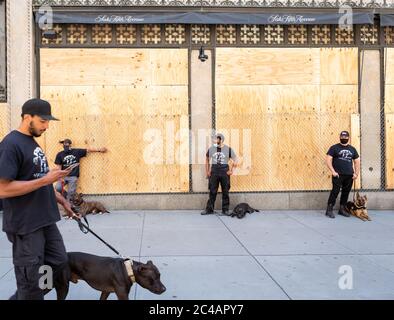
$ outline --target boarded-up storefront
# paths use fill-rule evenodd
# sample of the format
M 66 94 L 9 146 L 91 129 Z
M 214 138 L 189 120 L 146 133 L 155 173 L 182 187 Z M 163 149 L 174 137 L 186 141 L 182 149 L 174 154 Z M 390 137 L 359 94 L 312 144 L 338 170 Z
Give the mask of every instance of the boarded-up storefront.
M 71 138 L 75 147 L 106 146 L 110 152 L 104 155 L 93 154 L 82 161 L 80 190 L 89 194 L 194 193 L 207 192 L 204 169 L 195 171 L 196 167 L 204 168 L 204 163 L 194 161 L 205 157 L 205 146 L 198 145 L 197 132 L 201 128 L 215 129 L 225 134 L 227 143 L 235 149 L 241 161 L 232 179 L 231 190 L 237 192 L 325 191 L 331 188 L 330 174 L 325 163 L 325 155 L 330 145 L 337 143 L 339 131 L 348 130 L 351 134 L 351 144 L 361 150 L 362 114 L 360 107 L 363 57 L 363 51 L 371 49 L 380 50 L 389 44 L 393 30 L 381 27 L 372 12 L 354 12 L 353 28 L 338 26 L 338 12 L 306 12 L 301 20 L 287 20 L 300 12 L 240 12 L 233 10 L 203 13 L 194 11 L 181 13 L 135 12 L 131 21 L 128 13 L 105 14 L 97 8 L 91 11 L 55 12 L 53 29 L 57 36 L 47 37 L 44 30 L 37 29 L 39 84 L 39 96 L 52 102 L 55 114 L 63 121 L 51 124 L 51 128 L 41 140 L 52 163 L 61 146 L 58 141 L 66 137 Z M 386 166 L 373 168 L 385 177 L 380 183 L 390 189 L 394 184 L 392 147 L 391 88 L 394 84 L 390 77 L 394 54 L 389 48 L 386 52 L 386 86 L 385 128 L 379 129 L 387 142 L 380 156 Z M 209 54 L 209 68 L 200 68 L 192 61 L 205 51 Z M 196 90 L 199 73 L 203 82 L 197 85 L 200 95 Z M 357 187 L 362 187 L 362 177 L 357 182 Z M 205 103 L 195 103 L 202 96 Z M 194 110 L 192 105 L 199 105 L 201 110 Z M 204 153 L 201 158 L 196 152 Z
M 251 145 L 247 147 L 239 146 L 248 153 L 249 159 L 243 156 L 245 175 L 234 177 L 234 189 L 241 191 L 319 190 L 330 188 L 330 175 L 324 161 L 324 155 L 330 146 L 336 141 L 341 130 L 348 130 L 352 136 L 352 144 L 359 150 L 358 77 L 358 48 L 219 48 L 216 52 L 216 127 L 224 129 L 231 135 L 232 130 L 237 129 L 245 134 L 251 134 Z M 234 131 L 238 141 L 238 131 Z
M 45 145 L 49 160 L 53 163 L 59 148 L 59 138 L 71 137 L 76 147 L 99 145 L 109 147 L 109 152 L 106 156 L 90 155 L 83 163 L 82 177 L 80 187 L 85 192 L 96 193 L 189 192 L 188 138 L 176 137 L 176 132 L 188 131 L 188 53 L 186 49 L 81 49 L 70 48 L 66 49 L 41 49 L 40 55 L 41 59 L 41 97 L 48 100 L 53 104 L 56 114 L 62 121 L 51 123 L 51 130 L 46 134 Z M 169 143 L 173 146 L 164 153 L 164 146 Z M 180 158 L 186 154 L 186 160 Z

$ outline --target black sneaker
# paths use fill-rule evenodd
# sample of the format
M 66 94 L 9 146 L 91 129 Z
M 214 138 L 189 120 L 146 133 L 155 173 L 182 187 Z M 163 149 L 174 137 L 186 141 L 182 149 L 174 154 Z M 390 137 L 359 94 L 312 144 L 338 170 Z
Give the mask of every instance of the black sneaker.
M 230 216 L 231 215 L 229 211 L 230 210 L 222 210 L 221 214 L 219 215 L 224 216 Z
M 201 212 L 201 215 L 205 215 L 214 214 L 214 211 L 206 210 L 205 210 Z

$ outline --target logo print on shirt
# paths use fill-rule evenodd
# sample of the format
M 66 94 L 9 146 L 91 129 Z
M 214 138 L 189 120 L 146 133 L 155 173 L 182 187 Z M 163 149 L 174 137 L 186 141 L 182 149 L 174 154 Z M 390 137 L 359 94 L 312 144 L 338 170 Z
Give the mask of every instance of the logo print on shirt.
M 36 148 L 33 152 L 34 157 L 33 158 L 33 163 L 36 167 L 38 172 L 34 173 L 34 177 L 37 178 L 39 178 L 46 175 L 45 174 L 49 171 L 48 163 L 46 157 L 44 153 L 40 147 L 36 147 Z
M 212 157 L 215 163 L 220 165 L 225 163 L 224 162 L 226 157 L 224 153 L 220 152 L 215 152 L 217 153 L 214 153 Z
M 70 155 L 66 156 L 63 160 L 63 164 L 66 168 L 67 167 L 75 163 L 77 163 L 76 157 L 73 155 Z
M 351 151 L 347 150 L 343 150 L 339 151 L 339 159 L 342 160 L 346 161 L 351 162 L 352 160 L 353 155 Z

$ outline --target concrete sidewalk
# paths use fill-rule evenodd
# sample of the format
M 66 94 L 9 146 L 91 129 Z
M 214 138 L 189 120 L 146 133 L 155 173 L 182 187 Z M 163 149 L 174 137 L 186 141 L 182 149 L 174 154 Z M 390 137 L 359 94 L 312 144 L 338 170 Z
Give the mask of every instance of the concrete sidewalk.
M 201 216 L 198 211 L 116 211 L 110 214 L 90 216 L 89 222 L 92 229 L 125 255 L 144 262 L 150 259 L 158 266 L 167 289 L 163 295 L 157 296 L 137 285 L 132 286 L 129 299 L 363 299 L 394 299 L 394 211 L 369 211 L 373 222 L 364 222 L 358 219 L 339 216 L 333 220 L 325 217 L 323 211 L 266 211 L 249 215 L 242 219 L 219 216 Z M 91 235 L 82 234 L 74 221 L 63 220 L 58 223 L 68 251 L 80 251 L 105 256 L 113 256 L 113 252 Z M 4 233 L 0 233 L 0 299 L 7 299 L 16 289 L 11 257 L 11 247 Z M 77 284 L 71 284 L 68 299 L 99 299 L 100 293 L 81 281 Z M 339 273 L 340 266 L 350 266 L 353 274 L 353 290 L 341 290 L 338 283 L 343 275 Z M 55 293 L 51 292 L 46 298 L 55 300 Z M 117 299 L 112 293 L 109 299 Z

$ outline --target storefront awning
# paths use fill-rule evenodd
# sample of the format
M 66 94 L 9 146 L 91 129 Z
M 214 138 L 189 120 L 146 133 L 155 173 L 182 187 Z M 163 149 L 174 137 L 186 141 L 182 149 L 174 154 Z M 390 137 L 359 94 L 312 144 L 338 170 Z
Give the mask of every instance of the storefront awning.
M 53 23 L 65 24 L 70 23 L 93 24 L 191 24 L 258 24 L 262 25 L 271 24 L 280 24 L 284 25 L 297 24 L 340 24 L 344 23 L 363 24 L 373 24 L 373 13 L 355 13 L 351 14 L 329 13 L 257 13 L 193 12 L 164 12 L 146 13 L 142 12 L 116 13 L 111 12 L 105 13 L 79 12 L 70 12 L 64 13 L 58 12 L 54 12 L 52 18 Z M 44 14 L 36 12 L 36 22 L 46 23 Z
M 380 17 L 380 22 L 381 26 L 394 26 L 394 14 L 381 14 Z

